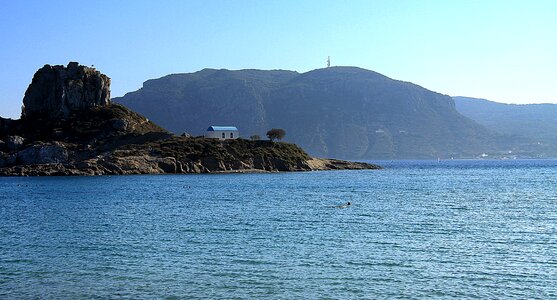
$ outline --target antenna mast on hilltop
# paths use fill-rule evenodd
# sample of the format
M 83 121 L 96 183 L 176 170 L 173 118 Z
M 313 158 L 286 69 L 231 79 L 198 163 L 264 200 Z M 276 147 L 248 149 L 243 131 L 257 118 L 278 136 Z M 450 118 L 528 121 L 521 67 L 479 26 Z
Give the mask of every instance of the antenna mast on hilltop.
M 331 67 L 330 66 L 330 56 L 328 56 L 327 63 L 327 68 Z

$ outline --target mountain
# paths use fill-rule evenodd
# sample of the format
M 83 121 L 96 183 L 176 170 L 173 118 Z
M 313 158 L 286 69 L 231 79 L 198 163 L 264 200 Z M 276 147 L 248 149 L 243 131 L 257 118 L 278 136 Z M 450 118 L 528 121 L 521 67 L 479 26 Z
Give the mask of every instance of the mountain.
M 159 79 L 146 81 L 139 91 L 127 94 L 122 98 L 114 98 L 113 100 L 144 114 L 165 128 L 176 133 L 187 131 L 195 135 L 202 135 L 210 125 L 233 124 L 242 129 L 244 133 L 262 133 L 261 129 L 269 127 L 265 105 L 270 92 L 297 75 L 297 73 L 288 71 L 271 71 L 245 70 L 238 72 L 234 71 L 206 69 L 196 73 L 170 75 Z
M 133 174 L 189 173 L 264 171 L 298 171 L 344 169 L 378 169 L 376 165 L 335 160 L 313 158 L 296 145 L 282 142 L 239 140 L 223 140 L 175 136 L 142 116 L 121 105 L 110 102 L 110 78 L 94 69 L 72 62 L 67 67 L 46 65 L 36 72 L 23 100 L 22 117 L 18 120 L 0 118 L 0 176 L 72 175 Z
M 462 114 L 492 130 L 504 134 L 513 135 L 530 138 L 537 142 L 544 144 L 557 149 L 557 104 L 505 104 L 481 99 L 465 97 L 453 97 L 458 111 Z
M 260 70 L 226 70 L 206 69 L 193 73 L 169 75 L 161 78 L 146 81 L 141 89 L 113 100 L 145 115 L 168 130 L 178 133 L 186 131 L 195 135 L 202 135 L 209 125 L 233 125 L 239 128 L 244 137 L 256 134 L 263 136 L 269 128 L 282 128 L 286 130 L 286 140 L 299 144 L 312 155 L 341 158 L 366 159 L 475 157 L 483 153 L 498 155 L 510 151 L 530 153 L 532 148 L 527 139 L 512 139 L 489 130 L 457 112 L 453 99 L 448 96 L 433 92 L 412 83 L 394 80 L 372 71 L 354 67 L 333 67 L 302 73 L 279 70 L 268 71 Z

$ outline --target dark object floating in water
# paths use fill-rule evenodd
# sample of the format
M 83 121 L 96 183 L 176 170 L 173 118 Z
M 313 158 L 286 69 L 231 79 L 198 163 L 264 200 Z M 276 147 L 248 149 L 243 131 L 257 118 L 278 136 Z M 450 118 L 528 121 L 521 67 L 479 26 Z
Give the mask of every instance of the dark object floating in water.
M 351 202 L 347 202 L 347 203 L 340 205 L 336 206 L 336 208 L 342 208 L 340 209 L 347 208 L 350 206 L 351 206 Z

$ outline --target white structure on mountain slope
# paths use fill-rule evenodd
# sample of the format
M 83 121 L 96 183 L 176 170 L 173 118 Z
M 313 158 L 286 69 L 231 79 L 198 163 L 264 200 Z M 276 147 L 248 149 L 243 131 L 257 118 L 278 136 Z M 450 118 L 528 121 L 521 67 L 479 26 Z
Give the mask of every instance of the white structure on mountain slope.
M 233 126 L 210 126 L 207 130 L 207 131 L 205 135 L 206 138 L 213 138 L 222 140 L 235 139 L 239 138 L 239 132 L 237 128 Z

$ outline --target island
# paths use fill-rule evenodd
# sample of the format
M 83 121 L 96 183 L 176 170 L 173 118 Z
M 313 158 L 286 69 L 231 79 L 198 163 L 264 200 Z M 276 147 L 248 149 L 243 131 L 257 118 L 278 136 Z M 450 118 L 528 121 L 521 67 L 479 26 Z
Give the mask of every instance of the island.
M 357 169 L 381 169 L 377 165 L 365 163 L 312 157 L 296 145 L 284 142 L 238 139 L 224 141 L 202 137 L 178 136 L 169 132 L 140 115 L 121 105 L 110 102 L 110 78 L 94 68 L 80 65 L 76 62 L 71 62 L 66 66 L 56 66 L 46 65 L 36 72 L 24 96 L 21 119 L 16 120 L 0 118 L 0 176 L 96 175 L 153 174 L 301 171 Z

